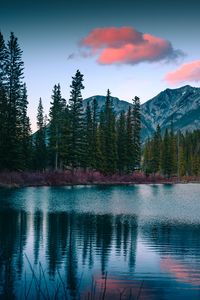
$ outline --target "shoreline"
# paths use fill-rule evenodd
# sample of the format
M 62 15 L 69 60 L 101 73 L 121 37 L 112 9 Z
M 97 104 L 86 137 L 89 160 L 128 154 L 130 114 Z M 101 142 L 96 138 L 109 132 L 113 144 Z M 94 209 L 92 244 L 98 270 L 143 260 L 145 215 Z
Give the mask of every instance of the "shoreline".
M 186 176 L 178 179 L 177 177 L 166 178 L 159 175 L 152 175 L 146 176 L 145 174 L 137 172 L 131 174 L 121 175 L 117 174 L 113 175 L 103 175 L 97 172 L 81 172 L 72 173 L 70 172 L 4 172 L 0 173 L 0 188 L 12 188 L 35 187 L 47 187 L 88 186 L 131 186 L 143 184 L 151 185 L 166 184 L 164 185 L 181 184 L 186 184 L 190 183 L 199 184 L 200 182 L 200 177 L 190 176 L 191 177 Z

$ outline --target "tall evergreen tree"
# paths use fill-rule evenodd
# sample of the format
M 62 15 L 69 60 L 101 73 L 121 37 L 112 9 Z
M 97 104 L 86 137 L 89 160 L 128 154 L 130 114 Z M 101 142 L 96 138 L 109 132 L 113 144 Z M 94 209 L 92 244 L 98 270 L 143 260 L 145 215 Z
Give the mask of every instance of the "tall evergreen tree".
M 5 157 L 7 154 L 6 143 L 7 145 L 7 97 L 5 87 L 5 73 L 6 53 L 6 48 L 3 36 L 1 32 L 0 33 L 0 126 L 0 169 L 4 169 L 5 167 Z
M 46 130 L 43 106 L 42 104 L 42 100 L 40 97 L 39 101 L 37 113 L 37 125 L 38 131 L 36 132 L 35 143 L 34 163 L 34 168 L 38 170 L 43 170 L 46 168 L 47 162 L 47 158 L 46 139 Z
M 2 85 L 0 88 L 0 169 L 6 169 L 7 167 L 7 163 L 6 165 L 7 160 L 6 158 L 8 151 L 8 140 L 7 123 L 8 119 L 7 118 L 7 97 L 5 89 Z
M 28 102 L 27 97 L 27 91 L 26 84 L 24 84 L 22 90 L 21 100 L 20 111 L 19 121 L 20 125 L 21 139 L 20 137 L 21 149 L 20 151 L 21 153 L 22 167 L 25 169 L 30 168 L 31 162 L 31 148 L 32 150 L 31 143 L 31 130 L 29 117 L 27 115 Z
M 134 159 L 133 155 L 134 155 L 133 134 L 133 126 L 132 113 L 131 106 L 129 106 L 126 118 L 126 147 L 127 151 L 126 160 L 126 169 L 128 173 L 132 171 L 134 166 Z
M 71 89 L 71 95 L 69 100 L 70 120 L 70 145 L 69 143 L 70 150 L 69 148 L 70 154 L 70 163 L 72 167 L 73 171 L 75 167 L 82 167 L 84 163 L 83 162 L 84 140 L 84 131 L 83 104 L 83 100 L 81 92 L 84 88 L 83 81 L 83 76 L 79 70 L 78 69 L 74 77 L 72 77 L 72 84 L 70 85 Z
M 122 173 L 125 171 L 127 159 L 126 136 L 126 120 L 125 113 L 123 112 L 121 112 L 119 119 L 117 123 L 117 151 L 118 155 L 117 156 L 117 167 L 120 173 Z
M 93 168 L 94 164 L 94 154 L 93 149 L 94 151 L 93 142 L 94 144 L 93 135 L 93 122 L 91 108 L 89 102 L 87 102 L 85 121 L 85 154 L 84 152 L 85 160 L 85 167 Z
M 8 97 L 8 118 L 7 129 L 8 135 L 7 142 L 8 140 L 7 149 L 8 149 L 6 158 L 7 164 L 8 169 L 21 169 L 23 166 L 21 158 L 21 140 L 22 132 L 21 115 L 23 107 L 27 105 L 26 100 L 24 104 L 22 91 L 23 85 L 22 81 L 23 77 L 23 69 L 24 64 L 22 60 L 22 51 L 19 46 L 17 38 L 14 35 L 14 33 L 11 33 L 10 38 L 8 42 L 6 54 L 7 55 L 7 59 L 5 68 L 6 72 L 6 85 Z
M 5 160 L 7 153 L 8 150 L 7 145 L 8 141 L 7 140 L 8 135 L 7 132 L 7 123 L 8 111 L 7 98 L 5 82 L 6 78 L 5 67 L 6 66 L 7 54 L 6 48 L 3 36 L 1 32 L 0 33 L 0 169 L 2 169 L 6 168 Z
M 52 99 L 49 116 L 50 116 L 49 135 L 49 146 L 50 160 L 51 164 L 55 170 L 62 167 L 63 161 L 62 163 L 60 154 L 61 150 L 61 134 L 63 123 L 63 118 L 65 110 L 66 103 L 65 102 L 61 95 L 60 83 L 59 85 L 55 85 L 53 90 Z
M 5 43 L 4 38 L 1 32 L 0 33 L 0 87 L 4 86 L 6 81 L 6 65 L 8 57 L 7 49 Z
M 59 153 L 61 165 L 61 167 L 66 168 L 68 168 L 70 161 L 70 120 L 70 113 L 69 108 L 68 106 L 64 104 L 64 109 L 62 115 L 61 129 L 60 136 L 60 142 Z M 65 101 L 63 100 L 64 102 L 62 103 L 65 103 Z
M 99 151 L 100 157 L 99 155 L 97 164 L 98 166 L 98 170 L 105 172 L 106 168 L 106 158 L 105 141 L 105 131 L 106 133 L 105 126 L 105 117 L 104 110 L 101 110 L 100 113 L 99 120 L 99 124 L 97 134 L 97 142 L 99 147 Z
M 109 89 L 107 92 L 104 113 L 104 148 L 105 154 L 104 152 L 105 162 L 105 173 L 114 173 L 116 170 L 117 157 L 116 138 L 115 116 L 113 108 L 113 105 Z
M 98 115 L 99 117 L 98 110 L 98 104 L 96 98 L 94 98 L 92 104 L 92 154 L 93 152 L 92 161 L 92 165 L 93 169 L 97 169 L 98 167 L 98 160 L 99 160 L 101 156 L 100 149 L 99 141 L 98 130 Z
M 153 137 L 151 144 L 151 164 L 150 168 L 152 173 L 154 173 L 154 174 L 160 171 L 161 153 L 161 141 L 162 143 L 161 136 L 160 127 L 161 126 L 157 125 L 156 131 Z
M 133 139 L 134 157 L 134 168 L 136 168 L 140 167 L 141 151 L 140 130 L 141 132 L 141 122 L 140 105 L 140 101 L 139 97 L 135 96 L 135 97 L 133 100 Z

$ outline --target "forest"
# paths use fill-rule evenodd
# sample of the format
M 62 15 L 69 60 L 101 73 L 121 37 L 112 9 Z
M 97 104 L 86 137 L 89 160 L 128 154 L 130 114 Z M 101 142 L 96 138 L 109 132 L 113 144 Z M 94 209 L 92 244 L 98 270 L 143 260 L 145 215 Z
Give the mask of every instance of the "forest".
M 70 96 L 67 102 L 62 96 L 60 83 L 54 85 L 52 92 L 49 114 L 48 118 L 44 113 L 43 103 L 40 97 L 37 110 L 37 131 L 32 133 L 29 118 L 27 114 L 28 100 L 26 84 L 24 80 L 24 63 L 22 59 L 22 51 L 19 45 L 17 37 L 12 32 L 6 45 L 3 36 L 0 32 L 0 171 L 62 171 L 69 170 L 73 173 L 75 170 L 96 171 L 106 175 L 119 174 L 131 174 L 136 171 L 143 173 L 147 176 L 158 174 L 168 178 L 175 176 L 181 177 L 186 175 L 191 176 L 200 176 L 200 130 L 183 133 L 174 133 L 172 121 L 171 127 L 161 134 L 162 130 L 158 125 L 153 137 L 145 141 L 141 141 L 141 123 L 140 100 L 137 96 L 133 97 L 132 103 L 127 112 L 121 112 L 120 116 L 116 116 L 112 101 L 110 90 L 107 90 L 106 100 L 102 110 L 98 110 L 98 103 L 96 98 L 84 108 L 82 94 L 84 77 L 78 69 L 72 78 Z

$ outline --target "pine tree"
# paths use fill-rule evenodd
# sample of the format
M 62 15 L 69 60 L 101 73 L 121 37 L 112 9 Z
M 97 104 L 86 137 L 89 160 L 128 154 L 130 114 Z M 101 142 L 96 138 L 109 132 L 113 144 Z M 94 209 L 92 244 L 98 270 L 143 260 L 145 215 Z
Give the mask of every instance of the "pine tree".
M 118 152 L 117 158 L 118 156 L 117 163 L 117 167 L 120 173 L 122 173 L 125 171 L 127 158 L 126 138 L 126 120 L 125 113 L 123 112 L 121 112 L 120 117 L 117 123 L 117 154 Z
M 4 86 L 5 88 L 6 78 L 6 65 L 8 57 L 7 49 L 5 43 L 4 38 L 1 32 L 0 33 L 0 87 Z
M 5 169 L 6 167 L 5 160 L 7 153 L 8 149 L 7 144 L 7 139 L 8 135 L 7 130 L 7 123 L 8 111 L 7 98 L 5 82 L 6 78 L 5 67 L 6 66 L 7 54 L 6 48 L 3 36 L 1 32 L 0 33 L 0 169 Z
M 112 100 L 110 95 L 110 91 L 108 89 L 107 93 L 105 105 L 104 114 L 104 147 L 105 167 L 105 173 L 111 174 L 115 172 L 116 170 L 117 154 L 116 143 L 115 116 L 113 108 Z
M 151 142 L 151 166 L 150 168 L 152 173 L 157 173 L 160 169 L 160 164 L 161 156 L 160 158 L 161 152 L 161 141 L 162 143 L 161 136 L 160 127 L 161 126 L 157 125 L 156 131 Z
M 141 153 L 141 144 L 140 140 L 141 122 L 140 105 L 140 101 L 139 97 L 135 96 L 135 97 L 133 100 L 133 137 L 134 163 L 134 168 L 138 168 L 140 167 Z
M 173 167 L 172 155 L 171 150 L 170 140 L 170 136 L 167 128 L 165 131 L 165 132 L 162 145 L 162 149 L 161 166 L 162 172 L 163 174 L 168 176 L 169 178 L 172 175 Z
M 70 114 L 69 109 L 67 105 L 66 106 L 64 105 L 65 107 L 62 114 L 61 130 L 60 135 L 60 142 L 59 153 L 61 164 L 62 167 L 63 165 L 63 168 L 68 168 L 70 161 L 70 150 L 69 146 L 70 142 Z M 63 100 L 64 102 L 62 103 L 65 103 L 65 101 Z
M 94 97 L 92 104 L 92 154 L 93 152 L 92 161 L 92 165 L 93 169 L 97 169 L 98 165 L 98 161 L 101 156 L 100 149 L 98 133 L 98 104 L 96 99 Z
M 21 100 L 19 119 L 21 136 L 20 138 L 21 150 L 20 149 L 21 155 L 21 164 L 23 169 L 25 169 L 30 168 L 31 160 L 31 130 L 29 117 L 27 115 L 28 100 L 27 99 L 27 91 L 26 84 L 24 84 L 22 89 L 22 93 Z
M 61 160 L 60 152 L 61 142 L 61 134 L 63 123 L 63 117 L 65 110 L 66 103 L 65 102 L 63 98 L 62 100 L 60 85 L 58 84 L 59 85 L 55 85 L 53 90 L 52 99 L 49 116 L 50 116 L 49 135 L 49 146 L 50 158 L 50 162 L 54 169 L 57 170 L 58 168 L 62 168 L 63 163 Z
M 23 165 L 21 158 L 22 155 L 21 150 L 21 140 L 22 132 L 21 119 L 21 115 L 23 107 L 27 103 L 23 103 L 23 95 L 22 91 L 23 85 L 22 78 L 23 80 L 23 70 L 22 51 L 19 46 L 17 38 L 11 33 L 6 52 L 7 58 L 5 69 L 6 73 L 6 85 L 8 97 L 8 115 L 7 130 L 8 134 L 7 141 L 8 141 L 7 148 L 6 164 L 9 169 L 22 169 Z
M 176 174 L 177 172 L 177 149 L 176 138 L 174 134 L 173 121 L 171 124 L 171 127 L 169 139 L 169 157 L 171 164 L 171 174 Z
M 179 153 L 179 162 L 178 169 L 179 167 L 178 173 L 181 178 L 182 176 L 186 175 L 185 156 L 183 143 L 181 146 L 180 144 Z
M 133 149 L 134 151 L 133 138 L 133 130 L 132 113 L 131 106 L 129 106 L 129 107 L 126 118 L 126 147 L 127 151 L 126 160 L 126 169 L 128 173 L 132 171 L 134 167 L 134 159 L 133 155 L 134 155 Z
M 6 160 L 7 162 L 6 158 L 8 151 L 8 144 L 7 119 L 7 96 L 4 87 L 2 87 L 4 86 L 0 87 L 0 169 L 6 169 L 7 167 Z
M 97 146 L 99 150 L 99 155 L 97 163 L 98 169 L 99 171 L 104 172 L 106 171 L 106 156 L 105 139 L 105 131 L 106 133 L 105 124 L 105 117 L 104 110 L 102 110 L 100 111 L 99 124 L 97 134 L 97 140 L 98 146 Z
M 152 169 L 152 161 L 153 157 L 152 152 L 152 142 L 149 138 L 144 145 L 143 154 L 143 170 L 146 176 L 147 176 L 153 172 Z
M 87 167 L 92 168 L 94 165 L 94 161 L 93 142 L 93 124 L 91 108 L 89 102 L 87 102 L 87 104 L 85 116 L 85 149 L 84 153 L 85 159 L 84 158 L 85 167 Z
M 46 168 L 47 162 L 47 158 L 46 139 L 46 130 L 43 106 L 42 104 L 42 100 L 40 97 L 39 101 L 37 113 L 37 125 L 38 131 L 36 132 L 35 143 L 34 168 L 38 170 L 43 170 Z
M 70 163 L 72 167 L 73 170 L 78 167 L 82 167 L 84 163 L 83 161 L 84 141 L 84 137 L 83 135 L 84 131 L 83 108 L 83 101 L 81 92 L 84 88 L 83 81 L 83 76 L 78 69 L 74 77 L 72 77 L 71 91 L 71 95 L 69 100 L 70 120 L 70 145 L 69 143 L 70 150 L 69 148 L 70 154 Z

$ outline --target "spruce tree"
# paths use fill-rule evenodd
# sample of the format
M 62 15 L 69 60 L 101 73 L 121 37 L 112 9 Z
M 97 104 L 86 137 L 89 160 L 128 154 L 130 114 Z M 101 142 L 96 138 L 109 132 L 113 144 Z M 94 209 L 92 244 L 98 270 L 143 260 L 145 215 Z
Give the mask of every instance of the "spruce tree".
M 161 163 L 162 173 L 168 177 L 168 178 L 172 175 L 173 169 L 173 163 L 171 150 L 170 139 L 170 135 L 168 131 L 168 129 L 166 129 L 165 132 L 162 144 L 162 152 Z
M 23 91 L 22 93 L 23 83 L 22 81 L 23 77 L 23 69 L 24 64 L 22 60 L 22 51 L 19 46 L 17 38 L 14 35 L 14 33 L 11 33 L 10 38 L 8 42 L 7 49 L 6 53 L 7 57 L 5 69 L 6 73 L 6 84 L 8 99 L 8 114 L 7 131 L 8 135 L 7 142 L 8 140 L 7 149 L 8 149 L 6 158 L 7 164 L 8 169 L 19 169 L 23 168 L 22 155 L 21 150 L 22 148 L 21 145 L 22 128 L 21 119 L 22 108 L 28 104 L 23 102 Z
M 145 144 L 144 146 L 143 153 L 143 170 L 146 176 L 147 176 L 152 173 L 152 161 L 153 157 L 152 152 L 152 142 L 148 137 L 148 139 Z
M 126 160 L 126 169 L 128 173 L 132 171 L 134 166 L 134 158 L 133 156 L 134 154 L 133 149 L 134 151 L 133 138 L 133 128 L 132 113 L 131 106 L 129 106 L 126 118 L 126 147 L 127 151 Z
M 91 109 L 89 102 L 87 102 L 87 104 L 85 116 L 85 154 L 84 152 L 85 160 L 85 167 L 93 168 L 94 164 L 94 160 L 93 143 L 93 123 Z
M 5 88 L 6 78 L 6 67 L 8 56 L 7 49 L 5 43 L 4 38 L 1 32 L 0 33 L 0 87 L 4 86 Z
M 5 89 L 2 85 L 0 88 L 0 169 L 6 169 L 7 167 L 7 159 L 6 159 L 8 152 L 8 143 L 7 120 L 7 97 Z
M 6 167 L 6 157 L 8 149 L 7 145 L 8 141 L 7 140 L 8 136 L 7 129 L 7 125 L 8 111 L 6 87 L 5 83 L 6 79 L 6 74 L 5 69 L 7 57 L 7 53 L 5 44 L 3 36 L 1 32 L 0 33 L 0 169 L 5 169 Z
M 22 92 L 20 104 L 19 110 L 20 109 L 19 119 L 21 138 L 20 136 L 21 151 L 20 149 L 21 155 L 21 164 L 23 169 L 25 169 L 30 168 L 31 162 L 31 148 L 32 150 L 31 143 L 31 130 L 29 117 L 27 115 L 28 102 L 27 97 L 27 91 L 26 84 L 24 84 L 22 90 Z
M 54 86 L 53 90 L 52 99 L 49 116 L 50 116 L 49 135 L 49 144 L 50 162 L 51 166 L 56 170 L 59 168 L 62 168 L 63 163 L 61 160 L 60 151 L 61 153 L 61 134 L 63 123 L 63 117 L 65 110 L 66 103 L 65 103 L 64 99 L 62 99 L 61 93 L 60 84 Z
M 70 85 L 71 89 L 71 95 L 69 100 L 70 120 L 70 141 L 69 145 L 70 157 L 70 163 L 73 170 L 78 167 L 82 167 L 84 164 L 83 160 L 84 144 L 84 131 L 83 104 L 83 100 L 81 92 L 84 88 L 83 81 L 83 76 L 79 70 L 78 69 L 74 77 L 72 77 L 72 84 Z
M 97 163 L 98 169 L 98 170 L 105 173 L 106 171 L 106 156 L 105 139 L 105 131 L 106 133 L 105 124 L 105 117 L 104 110 L 101 110 L 100 113 L 99 120 L 99 124 L 97 134 L 97 140 L 99 152 L 98 151 L 99 155 Z
M 117 123 L 117 154 L 118 152 L 117 159 L 117 167 L 120 173 L 122 173 L 125 171 L 127 158 L 126 138 L 126 120 L 125 113 L 123 112 L 121 112 L 119 119 Z
M 46 126 L 44 116 L 44 112 L 42 103 L 42 99 L 40 97 L 37 112 L 37 126 L 38 130 L 35 135 L 35 143 L 34 162 L 34 168 L 37 170 L 43 170 L 46 168 L 47 162 L 47 158 L 46 139 Z
M 60 139 L 59 153 L 61 165 L 64 168 L 68 168 L 70 161 L 70 145 L 69 147 L 70 141 L 70 115 L 69 108 L 66 104 L 66 107 L 64 104 L 63 108 L 65 106 L 65 108 L 63 109 L 61 126 Z M 63 102 L 64 103 L 65 103 L 64 99 Z
M 156 132 L 154 134 L 153 138 L 151 142 L 151 167 L 150 165 L 151 172 L 155 174 L 156 173 L 160 171 L 161 149 L 161 141 L 162 143 L 161 136 L 160 127 L 161 126 L 157 125 Z
M 98 165 L 98 160 L 99 160 L 101 156 L 100 149 L 98 133 L 98 115 L 99 117 L 98 110 L 98 104 L 96 98 L 94 98 L 92 104 L 92 151 L 93 155 L 92 158 L 92 165 L 93 169 L 97 169 Z
M 135 97 L 133 100 L 133 138 L 134 164 L 134 168 L 140 168 L 141 152 L 141 143 L 140 139 L 141 123 L 140 105 L 140 101 L 139 97 L 135 96 Z
M 107 93 L 105 105 L 104 114 L 104 148 L 105 154 L 104 152 L 105 158 L 105 173 L 110 174 L 114 173 L 116 170 L 117 155 L 116 142 L 116 136 L 115 119 L 115 115 L 114 113 L 112 100 L 110 95 L 110 91 L 108 89 Z

